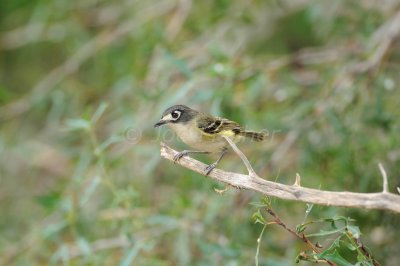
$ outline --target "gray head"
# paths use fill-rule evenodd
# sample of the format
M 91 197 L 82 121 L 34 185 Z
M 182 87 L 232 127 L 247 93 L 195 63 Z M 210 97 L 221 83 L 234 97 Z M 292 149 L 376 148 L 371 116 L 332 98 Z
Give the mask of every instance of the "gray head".
M 198 113 L 198 112 L 184 105 L 174 105 L 174 106 L 167 108 L 163 113 L 161 118 L 159 122 L 154 125 L 154 127 L 158 127 L 165 124 L 170 123 L 185 123 L 192 120 Z

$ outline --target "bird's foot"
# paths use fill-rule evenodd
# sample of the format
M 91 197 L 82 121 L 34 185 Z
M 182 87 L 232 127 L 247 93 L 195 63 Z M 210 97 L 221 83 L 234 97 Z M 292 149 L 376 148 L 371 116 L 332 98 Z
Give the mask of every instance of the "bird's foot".
M 173 158 L 174 163 L 175 163 L 179 160 L 184 156 L 188 155 L 188 151 L 184 151 L 177 153 Z
M 205 168 L 205 174 L 206 176 L 209 175 L 210 172 L 215 168 L 217 164 L 215 163 L 213 163 L 209 165 Z

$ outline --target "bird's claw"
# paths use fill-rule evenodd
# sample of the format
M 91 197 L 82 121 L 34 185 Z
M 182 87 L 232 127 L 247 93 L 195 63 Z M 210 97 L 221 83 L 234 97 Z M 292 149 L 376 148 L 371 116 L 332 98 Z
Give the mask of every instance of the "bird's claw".
M 209 165 L 205 168 L 205 174 L 206 176 L 209 175 L 210 172 L 216 167 L 216 163 L 213 163 Z
M 187 155 L 188 153 L 184 151 L 182 152 L 180 152 L 176 154 L 173 158 L 174 163 L 175 163 L 182 158 L 182 157 Z

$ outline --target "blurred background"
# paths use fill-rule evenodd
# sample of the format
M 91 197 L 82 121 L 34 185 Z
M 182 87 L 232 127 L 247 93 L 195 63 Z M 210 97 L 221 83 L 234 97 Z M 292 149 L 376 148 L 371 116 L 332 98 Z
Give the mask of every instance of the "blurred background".
M 368 192 L 382 191 L 382 183 L 377 162 L 382 162 L 388 172 L 390 191 L 394 193 L 400 184 L 400 110 L 399 106 L 400 58 L 400 3 L 396 0 L 371 1 L 316 1 L 306 0 L 284 1 L 170 0 L 156 1 L 116 0 L 47 1 L 7 0 L 0 4 L 0 265 L 253 265 L 262 226 L 253 222 L 252 215 L 257 209 L 252 203 L 260 201 L 261 195 L 250 191 L 232 189 L 221 195 L 214 192 L 214 188 L 222 189 L 223 185 L 160 158 L 159 144 L 162 140 L 178 150 L 186 147 L 166 128 L 155 130 L 153 126 L 165 108 L 178 103 L 229 118 L 255 130 L 264 130 L 270 137 L 261 144 L 239 144 L 262 178 L 292 185 L 296 172 L 302 175 L 302 185 L 325 190 Z M 274 208 L 283 220 L 293 227 L 305 220 L 340 215 L 353 218 L 363 234 L 362 239 L 382 265 L 400 265 L 399 215 L 384 211 L 315 206 L 307 217 L 305 203 L 273 199 Z M 295 265 L 295 258 L 305 247 L 278 226 L 268 226 L 262 239 L 258 258 L 260 265 Z M 246 173 L 240 160 L 232 152 L 221 162 L 220 169 Z M 207 164 L 215 158 L 197 156 Z

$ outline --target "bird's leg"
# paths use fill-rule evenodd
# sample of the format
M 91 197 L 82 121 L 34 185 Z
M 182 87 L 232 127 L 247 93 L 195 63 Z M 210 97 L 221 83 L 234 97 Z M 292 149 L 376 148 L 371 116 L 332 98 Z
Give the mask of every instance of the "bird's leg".
M 221 160 L 227 151 L 229 149 L 225 148 L 221 151 L 221 152 L 220 156 L 217 161 L 209 165 L 205 168 L 206 175 L 208 175 L 216 166 Z
M 191 153 L 206 154 L 210 153 L 206 151 L 187 150 L 184 150 L 178 153 L 174 156 L 173 160 L 175 163 L 184 156 L 185 156 Z

